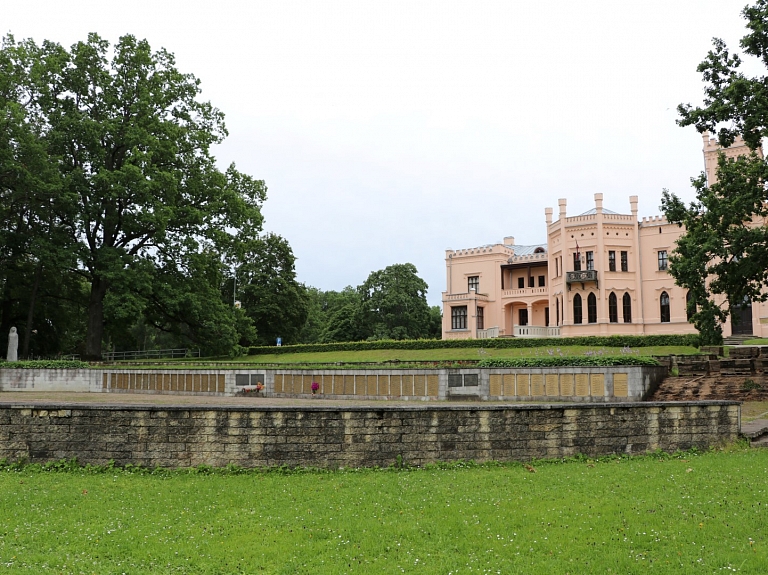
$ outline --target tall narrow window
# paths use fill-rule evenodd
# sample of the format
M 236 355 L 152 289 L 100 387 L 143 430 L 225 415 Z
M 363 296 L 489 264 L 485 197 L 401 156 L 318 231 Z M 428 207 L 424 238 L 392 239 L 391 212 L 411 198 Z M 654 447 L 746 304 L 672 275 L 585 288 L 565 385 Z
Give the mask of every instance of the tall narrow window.
M 660 296 L 660 318 L 662 323 L 670 323 L 670 301 L 669 296 L 666 292 L 662 292 Z
M 695 304 L 696 303 L 692 303 L 692 295 L 689 290 L 686 295 L 686 310 L 687 320 L 690 321 L 695 313 L 697 312 L 697 308 Z
M 524 326 L 528 325 L 528 311 L 526 308 L 523 308 L 519 309 L 519 324 L 520 326 Z
M 581 266 L 580 255 L 577 251 L 573 254 L 574 264 L 574 271 L 579 271 L 581 270 Z
M 609 271 L 614 272 L 616 271 L 616 252 L 614 251 L 609 251 L 608 253 L 609 265 Z
M 624 323 L 632 323 L 631 301 L 631 297 L 628 292 L 625 292 L 623 299 L 623 319 Z
M 587 251 L 586 254 L 586 269 L 589 270 L 594 270 L 594 252 L 592 251 Z
M 538 287 L 545 287 L 545 276 L 543 275 L 539 275 L 538 278 Z
M 659 250 L 658 253 L 658 268 L 661 272 L 667 270 L 668 266 L 668 256 L 666 250 Z
M 621 262 L 621 271 L 623 272 L 627 272 L 628 270 L 628 252 L 626 251 L 622 251 L 620 252 Z
M 573 300 L 573 304 L 574 324 L 582 324 L 582 299 L 580 294 L 576 294 Z
M 558 297 L 556 300 L 556 325 L 559 326 L 560 324 L 560 301 Z
M 535 280 L 534 276 L 530 275 L 529 274 L 528 281 L 528 287 L 531 288 L 535 287 Z
M 550 317 L 549 311 L 549 307 L 545 307 L 544 312 L 545 310 L 545 326 L 548 327 L 549 325 L 549 315 Z
M 555 258 L 555 267 L 556 265 L 555 273 L 555 277 L 558 277 L 559 275 L 559 258 Z
M 482 307 L 478 307 L 476 317 L 477 329 L 485 329 L 484 326 L 484 308 Z
M 588 297 L 588 323 L 597 323 L 597 310 L 596 297 L 594 293 L 590 293 Z
M 614 323 L 618 323 L 618 313 L 617 298 L 615 293 L 611 292 L 609 296 L 609 301 L 608 299 L 609 307 L 609 322 Z
M 467 329 L 467 306 L 457 306 L 451 308 L 452 329 Z
M 518 289 L 524 289 L 525 287 L 525 278 L 521 276 L 522 277 L 518 277 Z
M 477 292 L 479 289 L 479 276 L 469 276 L 468 279 L 468 290 L 469 292 L 473 291 Z

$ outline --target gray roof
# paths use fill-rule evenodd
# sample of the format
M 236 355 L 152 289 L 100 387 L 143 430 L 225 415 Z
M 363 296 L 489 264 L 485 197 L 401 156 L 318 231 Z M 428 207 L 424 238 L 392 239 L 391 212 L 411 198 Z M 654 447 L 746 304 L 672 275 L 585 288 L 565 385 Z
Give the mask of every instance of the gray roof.
M 594 215 L 598 212 L 596 212 L 596 208 L 593 208 L 581 214 L 578 215 L 582 216 L 590 215 Z M 604 208 L 603 211 L 604 214 L 613 215 L 621 215 L 618 213 Z
M 542 248 L 544 253 L 548 252 L 547 251 L 547 244 L 537 244 L 533 245 L 507 245 L 506 247 L 510 248 L 514 250 L 514 255 L 519 256 L 530 255 L 534 253 L 537 248 Z

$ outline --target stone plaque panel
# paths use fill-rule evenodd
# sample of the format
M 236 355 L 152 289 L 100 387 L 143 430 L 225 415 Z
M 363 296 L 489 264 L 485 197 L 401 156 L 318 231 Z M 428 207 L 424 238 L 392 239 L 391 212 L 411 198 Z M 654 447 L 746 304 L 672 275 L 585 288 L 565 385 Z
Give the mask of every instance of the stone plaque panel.
M 560 379 L 560 392 L 561 396 L 574 396 L 574 379 L 573 374 L 561 374 Z
M 591 391 L 591 395 L 601 397 L 605 395 L 605 378 L 604 374 L 600 373 L 601 374 L 591 374 L 590 379 Z
M 431 397 L 437 397 L 439 393 L 439 375 L 427 375 L 427 395 Z
M 424 397 L 426 394 L 426 375 L 414 375 L 414 396 L 420 397 Z
M 401 396 L 401 375 L 390 375 L 390 395 L 397 397 Z
M 542 374 L 531 374 L 531 396 L 544 396 L 544 379 Z
M 546 396 L 556 396 L 560 395 L 558 383 L 558 374 L 547 374 L 545 379 L 546 389 Z
M 516 381 L 516 386 L 517 396 L 531 396 L 530 387 L 530 374 L 517 374 Z
M 489 379 L 490 387 L 489 392 L 491 396 L 502 396 L 502 375 L 498 374 L 491 374 Z
M 589 383 L 588 374 L 584 373 L 580 373 L 575 375 L 575 390 L 577 396 L 589 396 Z
M 414 396 L 413 389 L 414 389 L 413 384 L 413 375 L 402 375 L 402 396 Z
M 504 374 L 502 381 L 503 382 L 502 395 L 507 396 L 513 396 L 516 394 L 515 385 L 515 374 Z
M 628 373 L 616 373 L 613 375 L 614 393 L 614 397 L 628 397 Z
M 378 394 L 384 396 L 390 396 L 390 375 L 379 375 L 378 380 Z
M 343 393 L 346 395 L 354 395 L 354 375 L 344 375 L 344 389 Z

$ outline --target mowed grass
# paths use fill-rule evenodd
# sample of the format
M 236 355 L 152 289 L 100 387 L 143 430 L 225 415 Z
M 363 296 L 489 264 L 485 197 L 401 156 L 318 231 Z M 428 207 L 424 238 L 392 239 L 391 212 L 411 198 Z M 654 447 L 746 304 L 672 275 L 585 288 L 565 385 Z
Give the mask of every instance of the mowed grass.
M 518 464 L 433 468 L 411 471 L 371 470 L 322 473 L 255 473 L 239 475 L 180 473 L 144 475 L 116 471 L 101 473 L 0 472 L 0 571 L 12 573 L 273 573 L 277 574 L 408 573 L 518 573 L 551 575 L 573 573 L 765 573 L 768 562 L 768 450 L 737 447 L 728 452 L 689 453 L 661 459 L 650 456 L 592 462 L 534 463 L 535 473 Z
M 620 355 L 628 353 L 645 356 L 658 355 L 689 355 L 699 353 L 696 348 L 687 346 L 661 346 L 633 348 L 629 350 L 621 348 L 589 346 L 545 347 L 515 348 L 499 349 L 487 348 L 473 349 L 469 348 L 418 350 L 369 350 L 363 351 L 296 353 L 256 355 L 244 357 L 237 360 L 258 363 L 321 363 L 350 362 L 423 361 L 474 360 L 492 358 L 542 357 L 555 355 L 580 356 L 587 354 Z

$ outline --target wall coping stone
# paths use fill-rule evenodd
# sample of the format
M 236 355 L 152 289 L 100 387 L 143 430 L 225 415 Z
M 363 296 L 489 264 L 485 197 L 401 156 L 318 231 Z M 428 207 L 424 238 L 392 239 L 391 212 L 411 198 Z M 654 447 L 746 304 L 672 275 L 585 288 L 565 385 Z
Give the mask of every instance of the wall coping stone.
M 393 412 L 402 411 L 413 412 L 436 411 L 527 411 L 573 409 L 599 409 L 603 410 L 615 408 L 628 409 L 639 409 L 661 407 L 716 406 L 741 405 L 743 401 L 729 400 L 672 401 L 636 402 L 584 403 L 564 403 L 491 405 L 479 403 L 439 405 L 435 404 L 425 405 L 345 405 L 322 406 L 313 405 L 299 406 L 273 405 L 205 405 L 199 404 L 183 405 L 121 404 L 117 403 L 103 404 L 67 402 L 33 403 L 0 400 L 0 408 L 46 410 L 69 409 L 81 409 L 111 411 L 212 411 L 227 412 L 231 411 L 254 412 L 355 412 L 386 411 Z

